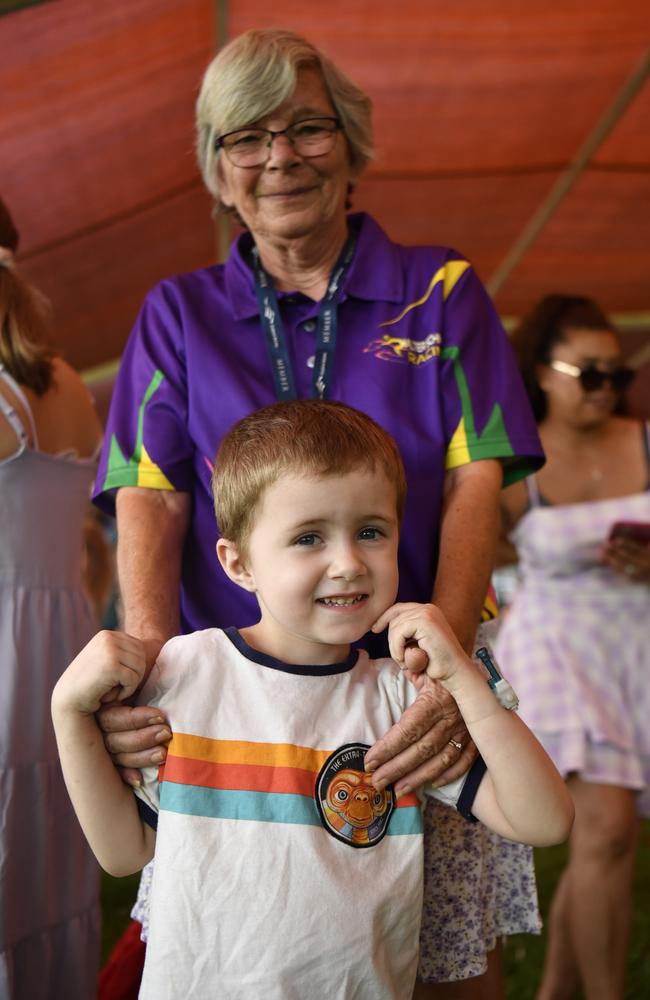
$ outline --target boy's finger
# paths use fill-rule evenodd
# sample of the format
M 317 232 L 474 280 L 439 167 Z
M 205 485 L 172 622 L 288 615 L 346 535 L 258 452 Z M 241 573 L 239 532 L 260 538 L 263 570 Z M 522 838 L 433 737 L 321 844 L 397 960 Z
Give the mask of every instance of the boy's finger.
M 416 643 L 411 644 L 407 642 L 403 655 L 404 668 L 416 675 L 425 671 L 429 663 L 429 658 L 426 652 Z
M 108 692 L 100 698 L 101 704 L 109 704 L 113 703 L 120 698 L 123 689 L 122 689 L 121 685 L 116 685 Z
M 371 631 L 378 633 L 387 628 L 390 621 L 394 618 L 398 608 L 398 605 L 394 605 L 383 613 L 371 627 Z
M 393 605 L 384 612 L 371 627 L 372 632 L 381 632 L 386 628 L 400 615 L 412 608 L 420 607 L 406 602 L 401 602 Z

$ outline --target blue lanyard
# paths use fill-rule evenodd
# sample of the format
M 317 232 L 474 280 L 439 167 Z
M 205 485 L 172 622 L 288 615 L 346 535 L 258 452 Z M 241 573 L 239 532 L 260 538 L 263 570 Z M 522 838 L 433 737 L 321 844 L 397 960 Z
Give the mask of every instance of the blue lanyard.
M 337 309 L 342 285 L 353 258 L 356 246 L 356 234 L 350 234 L 331 273 L 325 295 L 321 301 L 318 314 L 315 361 L 312 380 L 312 398 L 327 398 L 327 390 L 332 377 L 337 330 Z M 298 398 L 282 320 L 271 278 L 265 270 L 254 246 L 251 255 L 261 321 L 271 362 L 277 400 L 292 400 Z

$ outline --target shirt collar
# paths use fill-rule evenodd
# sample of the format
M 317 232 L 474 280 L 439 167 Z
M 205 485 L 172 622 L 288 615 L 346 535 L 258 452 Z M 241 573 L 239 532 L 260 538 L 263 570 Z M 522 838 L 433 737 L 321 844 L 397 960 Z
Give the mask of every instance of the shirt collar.
M 362 654 L 358 649 L 351 649 L 344 661 L 331 664 L 315 665 L 311 664 L 303 665 L 286 663 L 270 655 L 254 649 L 250 646 L 235 627 L 229 627 L 224 630 L 224 633 L 238 650 L 249 660 L 264 666 L 286 673 L 296 675 L 322 677 L 345 673 L 353 669 Z
M 358 228 L 358 241 L 354 259 L 346 276 L 342 293 L 342 301 L 349 297 L 372 301 L 402 302 L 404 290 L 399 247 L 391 242 L 379 225 L 366 213 L 357 213 L 349 216 L 350 225 Z M 240 235 L 233 244 L 225 268 L 225 284 L 233 315 L 237 321 L 258 315 L 259 311 L 252 271 L 248 262 L 248 257 L 252 244 L 252 235 L 247 232 Z

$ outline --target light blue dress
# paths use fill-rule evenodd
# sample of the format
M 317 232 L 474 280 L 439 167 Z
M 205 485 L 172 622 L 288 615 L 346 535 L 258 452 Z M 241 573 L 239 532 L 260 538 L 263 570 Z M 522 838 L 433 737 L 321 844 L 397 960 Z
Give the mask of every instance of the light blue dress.
M 32 421 L 33 449 L 17 414 L 0 394 L 0 414 L 15 430 L 19 443 L 15 453 L 0 462 L 0 916 L 0 999 L 5 1000 L 88 1000 L 95 997 L 100 935 L 99 869 L 85 841 L 69 801 L 61 774 L 50 714 L 52 688 L 67 665 L 96 629 L 90 604 L 82 588 L 82 527 L 95 467 L 94 461 L 39 453 Z M 19 387 L 0 365 L 0 379 L 20 397 L 31 417 L 29 407 Z

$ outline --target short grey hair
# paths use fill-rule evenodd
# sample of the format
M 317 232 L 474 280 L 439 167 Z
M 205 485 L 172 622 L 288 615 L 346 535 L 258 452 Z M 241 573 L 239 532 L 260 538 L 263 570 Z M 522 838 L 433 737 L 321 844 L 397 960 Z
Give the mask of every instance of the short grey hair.
M 239 35 L 225 46 L 206 68 L 196 106 L 197 154 L 200 169 L 206 185 L 220 207 L 216 162 L 215 140 L 221 135 L 259 120 L 274 111 L 295 89 L 298 70 L 304 67 L 313 67 L 320 71 L 333 106 L 341 122 L 349 145 L 351 166 L 358 174 L 373 157 L 373 140 L 371 119 L 372 103 L 369 97 L 358 87 L 326 56 L 307 40 L 292 32 L 280 29 L 254 29 Z

